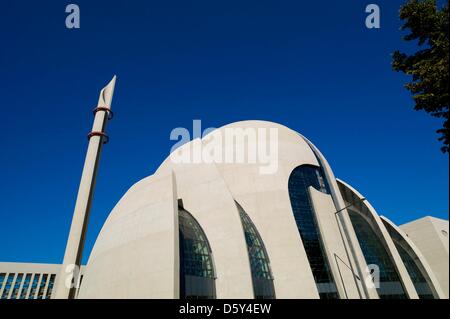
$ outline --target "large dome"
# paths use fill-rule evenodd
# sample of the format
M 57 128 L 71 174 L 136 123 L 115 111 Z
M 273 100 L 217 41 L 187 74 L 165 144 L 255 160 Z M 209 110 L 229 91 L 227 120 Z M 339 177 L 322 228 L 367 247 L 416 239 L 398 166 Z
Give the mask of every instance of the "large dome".
M 103 226 L 90 256 L 78 298 L 177 298 L 206 291 L 211 298 L 312 298 L 327 297 L 356 298 L 373 296 L 362 283 L 355 281 L 355 274 L 367 266 L 347 214 L 336 219 L 335 212 L 346 206 L 335 178 L 325 159 L 312 144 L 295 131 L 276 123 L 261 121 L 243 121 L 228 125 L 181 146 L 166 159 L 154 174 L 141 180 L 131 187 L 116 205 Z M 238 151 L 243 151 L 244 157 L 239 159 Z

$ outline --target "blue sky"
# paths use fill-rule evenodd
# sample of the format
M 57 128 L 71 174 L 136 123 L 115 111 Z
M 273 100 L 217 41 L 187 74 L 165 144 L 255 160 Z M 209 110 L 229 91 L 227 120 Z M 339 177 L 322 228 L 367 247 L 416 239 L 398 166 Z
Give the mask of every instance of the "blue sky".
M 337 176 L 357 188 L 379 212 L 399 224 L 427 215 L 448 219 L 448 155 L 442 155 L 436 132 L 441 122 L 413 109 L 412 98 L 403 86 L 408 78 L 391 70 L 391 53 L 397 49 L 409 51 L 413 46 L 402 42 L 397 11 L 402 1 L 246 1 L 103 1 L 75 1 L 81 8 L 81 28 L 76 30 L 65 29 L 65 1 L 3 1 L 0 13 L 0 146 L 0 261 L 45 262 L 62 262 L 87 144 L 86 136 L 92 125 L 92 108 L 96 105 L 99 91 L 114 74 L 118 75 L 113 105 L 116 116 L 107 129 L 112 140 L 103 151 L 89 227 L 84 258 L 85 262 L 106 217 L 120 198 L 133 183 L 153 173 L 169 153 L 174 142 L 169 140 L 170 131 L 176 127 L 192 128 L 192 119 L 201 119 L 204 127 L 218 127 L 237 120 L 258 119 L 279 122 L 303 134 L 316 144 L 327 158 Z M 381 29 L 365 28 L 365 6 L 373 2 L 381 7 Z

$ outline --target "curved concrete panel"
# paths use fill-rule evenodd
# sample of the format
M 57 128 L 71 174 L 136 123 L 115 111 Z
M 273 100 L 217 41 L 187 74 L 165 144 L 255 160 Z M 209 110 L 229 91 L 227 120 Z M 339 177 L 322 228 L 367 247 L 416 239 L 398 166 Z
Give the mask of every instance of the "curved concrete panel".
M 214 163 L 209 164 L 201 163 L 173 163 L 168 159 L 160 167 L 157 172 L 158 175 L 166 175 L 173 171 L 176 178 L 176 186 L 178 198 L 182 200 L 183 206 L 197 221 L 202 228 L 210 244 L 215 265 L 216 275 L 216 290 L 217 298 L 253 298 L 253 292 L 250 267 L 244 234 L 238 211 L 233 198 Z M 192 143 L 182 145 L 181 151 L 188 150 Z M 197 139 L 194 143 L 199 142 Z
M 355 189 L 348 184 L 341 180 L 337 179 L 338 184 L 341 186 L 341 193 L 343 193 L 343 197 L 349 199 L 349 204 L 356 208 L 363 217 L 367 219 L 377 233 L 380 239 L 381 239 L 393 262 L 401 280 L 406 294 L 411 299 L 418 299 L 418 296 L 413 284 L 392 239 L 389 235 L 387 230 L 376 211 L 368 201 Z
M 360 247 L 346 208 L 345 203 L 340 191 L 334 174 L 327 160 L 316 146 L 305 137 L 299 134 L 310 146 L 321 165 L 330 188 L 331 196 L 335 207 L 337 228 L 341 235 L 342 241 L 342 246 L 345 252 L 345 258 L 342 252 L 339 255 L 341 261 L 347 261 L 347 266 L 351 271 L 350 277 L 347 273 L 343 276 L 342 284 L 347 298 L 363 298 L 374 299 L 378 298 L 377 292 L 366 285 L 364 279 L 367 275 L 365 271 L 367 265 Z M 332 269 L 335 275 L 339 272 L 340 277 L 342 272 L 337 262 L 336 265 L 332 265 Z M 355 288 L 351 283 L 352 279 L 355 283 Z
M 278 130 L 278 169 L 272 174 L 260 174 L 259 168 L 261 163 L 217 163 L 216 165 L 232 196 L 244 209 L 257 228 L 264 242 L 271 264 L 274 280 L 274 284 L 277 298 L 319 298 L 317 290 L 308 260 L 297 228 L 292 210 L 287 186 L 290 174 L 295 167 L 306 164 L 318 166 L 318 162 L 308 145 L 299 137 L 297 133 L 279 124 L 260 121 L 247 121 L 230 124 L 219 130 L 237 127 L 244 129 L 258 128 L 267 130 L 274 129 Z M 246 145 L 236 142 L 233 147 L 248 149 Z
M 178 298 L 178 211 L 174 183 L 172 175 L 160 176 L 152 175 L 135 184 L 122 198 L 110 214 L 100 233 L 90 256 L 78 297 L 85 298 Z
M 404 248 L 416 263 L 421 271 L 422 275 L 426 278 L 428 284 L 432 290 L 435 297 L 436 298 L 442 299 L 446 298 L 444 293 L 436 277 L 428 263 L 425 258 L 415 244 L 408 237 L 404 232 L 385 216 L 380 216 L 390 235 L 393 239 L 395 241 Z

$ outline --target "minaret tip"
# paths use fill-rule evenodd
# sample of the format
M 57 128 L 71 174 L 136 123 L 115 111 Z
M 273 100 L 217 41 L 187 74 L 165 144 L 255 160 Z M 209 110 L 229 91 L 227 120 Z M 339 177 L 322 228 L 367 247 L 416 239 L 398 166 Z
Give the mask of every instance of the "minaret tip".
M 116 79 L 116 75 L 114 75 L 110 82 L 101 90 L 99 98 L 98 105 L 100 107 L 106 107 L 111 108 L 111 104 L 115 86 Z

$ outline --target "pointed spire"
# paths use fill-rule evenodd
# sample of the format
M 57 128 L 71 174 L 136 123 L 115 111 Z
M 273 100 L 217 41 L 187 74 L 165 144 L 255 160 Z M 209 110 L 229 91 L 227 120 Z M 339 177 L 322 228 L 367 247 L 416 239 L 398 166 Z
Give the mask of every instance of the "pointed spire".
M 114 75 L 111 81 L 101 90 L 98 103 L 98 107 L 107 107 L 111 109 L 111 104 L 115 86 L 116 79 L 116 75 Z
M 70 276 L 78 276 L 72 278 L 79 283 L 78 274 L 74 273 L 81 265 L 81 261 L 89 218 L 91 205 L 93 198 L 96 177 L 99 166 L 100 154 L 102 149 L 101 144 L 102 138 L 107 136 L 105 131 L 109 116 L 101 116 L 106 113 L 111 113 L 110 109 L 116 81 L 115 75 L 110 82 L 101 90 L 98 102 L 98 106 L 94 111 L 94 121 L 91 133 L 88 134 L 89 142 L 74 211 L 70 230 L 65 251 L 63 264 L 55 286 L 55 299 L 71 299 L 76 297 L 77 287 L 72 287 L 71 284 L 66 282 Z M 99 110 L 102 114 L 97 116 Z

